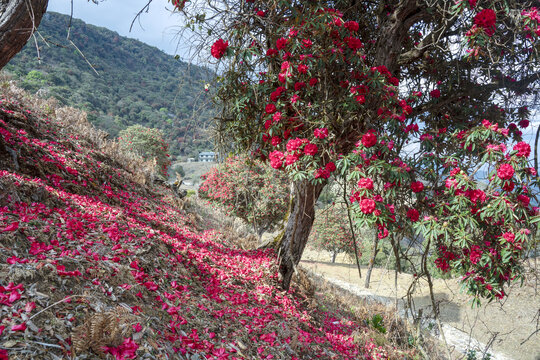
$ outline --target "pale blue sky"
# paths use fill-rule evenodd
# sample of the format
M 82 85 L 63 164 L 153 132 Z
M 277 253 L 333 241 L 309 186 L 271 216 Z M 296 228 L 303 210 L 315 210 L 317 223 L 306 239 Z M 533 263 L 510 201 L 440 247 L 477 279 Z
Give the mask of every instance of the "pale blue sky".
M 87 23 L 107 28 L 117 32 L 121 35 L 139 40 L 156 47 L 171 55 L 182 54 L 181 49 L 177 50 L 178 40 L 175 35 L 178 31 L 180 22 L 178 16 L 171 13 L 172 6 L 165 0 L 153 0 L 147 13 L 143 13 L 140 19 L 136 21 L 131 32 L 129 32 L 130 25 L 138 11 L 142 9 L 148 1 L 144 0 L 101 0 L 97 5 L 87 0 L 73 0 L 74 8 L 74 17 L 82 20 Z M 71 0 L 49 0 L 48 10 L 70 15 Z

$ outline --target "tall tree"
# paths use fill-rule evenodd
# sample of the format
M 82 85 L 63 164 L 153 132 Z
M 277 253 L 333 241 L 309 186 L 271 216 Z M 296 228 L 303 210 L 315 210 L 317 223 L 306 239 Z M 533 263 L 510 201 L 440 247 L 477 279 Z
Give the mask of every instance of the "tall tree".
M 223 73 L 218 98 L 224 106 L 218 129 L 234 147 L 268 159 L 273 167 L 285 169 L 293 180 L 294 198 L 285 231 L 274 243 L 279 252 L 283 287 L 288 289 L 295 266 L 299 262 L 314 220 L 314 205 L 329 176 L 336 170 L 353 180 L 366 177 L 376 180 L 375 195 L 371 190 L 357 186 L 351 199 L 362 224 L 379 227 L 379 238 L 384 239 L 390 230 L 400 231 L 417 225 L 420 213 L 425 219 L 436 219 L 436 211 L 442 209 L 445 180 L 463 172 L 472 182 L 467 189 L 459 187 L 453 197 L 476 188 L 479 179 L 477 167 L 495 169 L 507 160 L 519 175 L 517 180 L 526 193 L 528 181 L 521 174 L 527 165 L 522 156 L 510 161 L 510 155 L 501 150 L 496 157 L 478 152 L 492 142 L 519 141 L 522 136 L 515 123 L 526 125 L 529 113 L 526 106 L 535 102 L 538 89 L 539 14 L 532 1 L 502 0 L 367 1 L 353 0 L 322 1 L 234 0 L 209 0 L 197 2 L 172 1 L 192 29 L 203 35 L 194 42 L 199 50 L 210 49 Z M 495 231 L 491 222 L 488 231 L 480 227 L 474 240 L 464 235 L 460 256 L 470 253 L 470 245 Z M 496 187 L 504 184 L 495 182 L 492 191 L 493 198 L 517 205 L 517 192 L 500 194 Z M 482 218 L 448 222 L 463 234 Z M 529 226 L 528 208 L 519 213 L 521 224 Z M 438 232 L 433 241 L 441 253 L 439 243 L 449 236 Z M 486 133 L 479 137 L 482 119 L 489 119 Z M 464 141 L 470 143 L 477 141 L 462 153 Z M 426 184 L 426 191 L 417 191 L 422 181 Z M 513 178 L 508 174 L 496 181 Z
M 22 49 L 39 25 L 48 5 L 48 0 L 0 0 L 0 69 L 4 67 L 9 61 L 14 56 Z

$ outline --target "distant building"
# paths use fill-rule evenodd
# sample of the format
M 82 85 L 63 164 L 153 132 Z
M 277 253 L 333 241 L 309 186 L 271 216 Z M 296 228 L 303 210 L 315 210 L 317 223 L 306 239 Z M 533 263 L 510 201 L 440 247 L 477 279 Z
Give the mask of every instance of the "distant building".
M 188 163 L 195 162 L 195 158 L 188 158 L 187 161 Z
M 214 152 L 203 152 L 199 153 L 199 162 L 215 162 L 217 159 L 218 154 L 217 154 Z

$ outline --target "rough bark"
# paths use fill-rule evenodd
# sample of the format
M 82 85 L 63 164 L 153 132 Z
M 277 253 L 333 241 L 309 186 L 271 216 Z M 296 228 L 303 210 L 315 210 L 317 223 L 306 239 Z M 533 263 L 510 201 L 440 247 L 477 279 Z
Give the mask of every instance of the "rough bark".
M 0 0 L 0 69 L 4 67 L 9 61 L 13 57 L 22 49 L 39 25 L 42 18 L 47 8 L 48 0 Z
M 334 264 L 336 260 L 337 254 L 337 253 L 335 250 L 332 255 L 332 264 Z
M 292 276 L 305 248 L 315 217 L 315 204 L 326 184 L 314 185 L 307 181 L 295 182 L 293 189 L 294 195 L 291 209 L 284 232 L 276 245 L 280 259 L 280 273 L 282 276 L 282 287 L 287 290 L 290 286 Z
M 389 16 L 379 16 L 379 23 L 381 24 L 379 40 L 377 44 L 375 59 L 376 65 L 385 65 L 392 74 L 397 75 L 398 69 L 398 59 L 401 54 L 402 46 L 404 40 L 408 34 L 408 29 L 417 21 L 427 16 L 422 12 L 422 8 L 418 6 L 416 0 L 406 0 L 399 3 L 393 13 Z

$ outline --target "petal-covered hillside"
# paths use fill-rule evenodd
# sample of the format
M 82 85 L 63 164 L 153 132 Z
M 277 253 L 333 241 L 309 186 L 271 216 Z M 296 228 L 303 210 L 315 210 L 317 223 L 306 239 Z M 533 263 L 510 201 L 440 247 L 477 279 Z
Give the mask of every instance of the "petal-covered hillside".
M 106 358 L 136 359 L 357 359 L 386 358 L 386 351 L 359 335 L 365 333 L 364 325 L 320 311 L 296 289 L 286 294 L 277 287 L 276 257 L 272 251 L 246 251 L 226 246 L 218 232 L 197 230 L 192 217 L 181 209 L 183 203 L 167 188 L 152 188 L 133 181 L 139 177 L 138 170 L 123 166 L 110 143 L 107 154 L 104 143 L 96 140 L 92 129 L 80 118 L 76 121 L 68 116 L 68 110 L 57 110 L 42 106 L 43 112 L 18 103 L 14 96 L 3 94 L 0 106 L 0 359 L 62 359 L 72 355 L 78 359 Z M 75 128 L 87 130 L 78 134 Z

